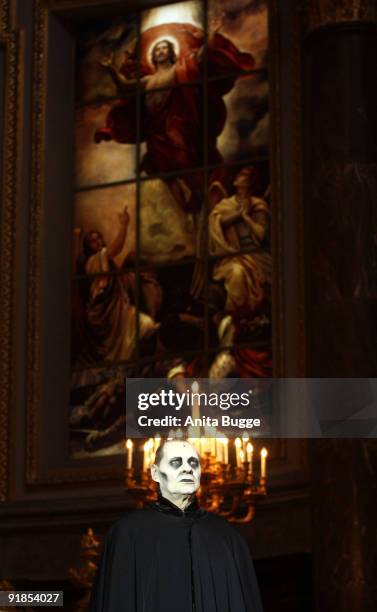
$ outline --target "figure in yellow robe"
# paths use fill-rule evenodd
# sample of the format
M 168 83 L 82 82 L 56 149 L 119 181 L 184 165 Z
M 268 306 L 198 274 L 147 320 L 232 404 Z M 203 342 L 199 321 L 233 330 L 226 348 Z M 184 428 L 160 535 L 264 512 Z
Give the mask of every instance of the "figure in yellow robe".
M 236 188 L 236 194 L 222 199 L 215 205 L 209 216 L 209 246 L 211 255 L 228 256 L 218 260 L 214 266 L 213 279 L 217 281 L 223 281 L 227 295 L 225 309 L 229 314 L 241 309 L 249 309 L 253 312 L 266 299 L 266 291 L 271 287 L 272 269 L 271 254 L 262 248 L 268 231 L 270 214 L 267 202 L 261 198 L 251 195 L 251 186 L 255 172 L 255 168 L 245 168 L 238 173 L 233 184 Z

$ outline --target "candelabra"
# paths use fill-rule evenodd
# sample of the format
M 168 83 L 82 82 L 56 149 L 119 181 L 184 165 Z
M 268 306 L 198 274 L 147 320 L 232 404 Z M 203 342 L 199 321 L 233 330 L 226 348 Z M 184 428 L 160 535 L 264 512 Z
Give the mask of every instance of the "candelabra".
M 267 448 L 262 448 L 259 453 L 260 463 L 254 460 L 254 447 L 250 440 L 248 435 L 232 440 L 218 434 L 210 436 L 211 432 L 205 430 L 206 437 L 199 437 L 200 431 L 192 431 L 188 439 L 196 448 L 201 460 L 202 472 L 200 488 L 197 495 L 201 507 L 226 518 L 231 522 L 243 523 L 250 522 L 254 516 L 257 503 L 267 495 L 266 474 Z M 155 453 L 161 442 L 161 437 L 157 436 L 140 442 L 130 439 L 126 440 L 126 467 L 125 486 L 133 496 L 139 509 L 156 497 L 156 486 L 150 475 L 150 467 L 154 460 Z M 180 430 L 169 432 L 168 439 L 183 439 Z

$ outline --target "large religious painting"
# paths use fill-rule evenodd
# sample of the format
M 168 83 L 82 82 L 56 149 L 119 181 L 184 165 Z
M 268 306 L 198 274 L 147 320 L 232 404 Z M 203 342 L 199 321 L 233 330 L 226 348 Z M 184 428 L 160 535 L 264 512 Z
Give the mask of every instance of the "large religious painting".
M 269 377 L 273 373 L 271 296 L 272 286 L 269 106 L 269 49 L 267 0 L 236 2 L 229 0 L 192 0 L 85 22 L 79 29 L 76 50 L 75 172 L 73 221 L 70 428 L 70 453 L 74 458 L 109 455 L 123 451 L 125 411 L 124 382 L 127 377 L 172 377 L 179 373 L 192 377 Z

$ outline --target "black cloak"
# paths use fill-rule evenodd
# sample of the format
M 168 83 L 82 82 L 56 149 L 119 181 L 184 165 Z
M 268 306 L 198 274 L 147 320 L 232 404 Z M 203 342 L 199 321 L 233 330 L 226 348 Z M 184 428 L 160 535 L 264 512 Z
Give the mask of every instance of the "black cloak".
M 183 511 L 166 499 L 160 496 L 158 500 L 142 510 L 137 510 L 126 514 L 111 527 L 106 538 L 91 596 L 88 612 L 263 612 L 252 561 L 247 545 L 234 526 L 221 517 L 199 508 L 196 499 Z

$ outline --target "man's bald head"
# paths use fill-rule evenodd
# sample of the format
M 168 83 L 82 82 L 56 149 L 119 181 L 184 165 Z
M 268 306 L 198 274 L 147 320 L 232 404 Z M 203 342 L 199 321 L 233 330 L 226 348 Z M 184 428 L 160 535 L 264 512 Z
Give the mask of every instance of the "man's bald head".
M 189 445 L 196 451 L 195 447 L 192 446 L 192 444 L 183 440 L 164 440 L 159 446 L 156 450 L 154 464 L 159 465 L 162 459 L 164 451 L 165 446 L 169 444 L 181 444 L 181 443 Z
M 159 483 L 161 494 L 168 499 L 170 494 L 180 494 L 185 495 L 195 493 L 200 485 L 201 468 L 199 456 L 195 448 L 191 443 L 181 440 L 167 440 L 157 448 L 154 464 L 151 469 L 152 478 Z

